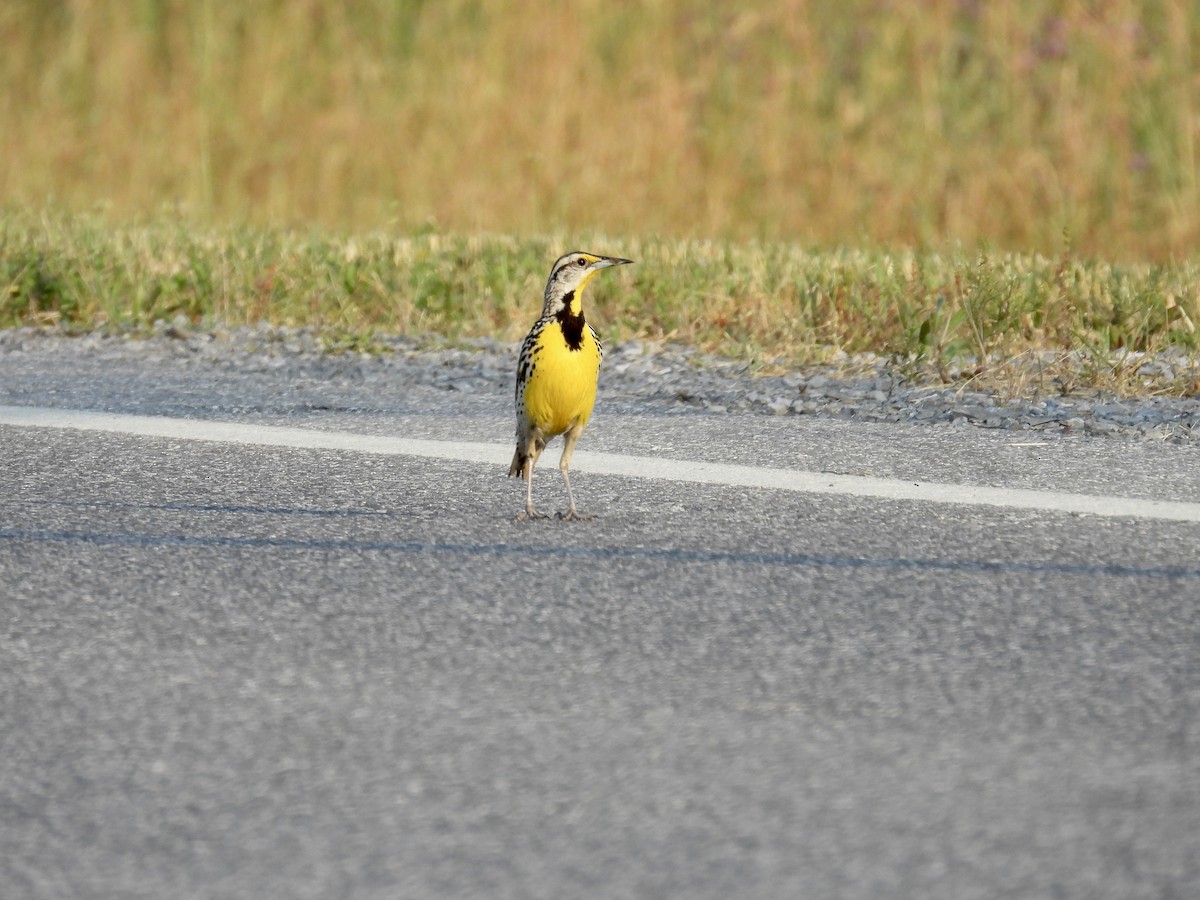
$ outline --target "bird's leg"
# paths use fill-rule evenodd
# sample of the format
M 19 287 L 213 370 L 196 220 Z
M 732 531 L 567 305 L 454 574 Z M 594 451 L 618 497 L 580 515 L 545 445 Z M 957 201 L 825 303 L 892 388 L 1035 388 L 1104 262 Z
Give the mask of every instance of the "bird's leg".
M 577 426 L 566 432 L 564 449 L 559 468 L 562 474 L 568 499 L 568 508 L 566 513 L 558 513 L 558 519 L 565 520 L 589 521 L 595 518 L 591 515 L 578 513 L 574 500 L 569 477 L 569 466 L 574 446 L 583 431 Z
M 572 494 L 569 477 L 568 470 L 563 467 L 562 472 L 568 497 L 568 508 L 566 513 L 558 513 L 557 517 L 561 520 L 568 521 L 590 521 L 594 519 L 594 515 L 579 513 L 576 507 Z
M 524 475 L 527 483 L 527 497 L 525 510 L 517 516 L 517 520 L 531 520 L 547 518 L 547 515 L 538 512 L 533 504 L 532 497 L 532 482 L 535 457 L 532 454 L 525 457 Z

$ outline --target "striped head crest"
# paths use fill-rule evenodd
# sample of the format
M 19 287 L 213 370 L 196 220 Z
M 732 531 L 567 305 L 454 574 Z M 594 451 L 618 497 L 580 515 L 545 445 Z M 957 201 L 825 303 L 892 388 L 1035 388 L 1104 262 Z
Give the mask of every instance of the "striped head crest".
M 572 251 L 560 257 L 552 267 L 545 291 L 545 301 L 543 316 L 554 315 L 571 304 L 572 300 L 576 299 L 586 284 L 601 270 L 608 267 L 632 263 L 627 259 L 599 255 L 578 251 Z

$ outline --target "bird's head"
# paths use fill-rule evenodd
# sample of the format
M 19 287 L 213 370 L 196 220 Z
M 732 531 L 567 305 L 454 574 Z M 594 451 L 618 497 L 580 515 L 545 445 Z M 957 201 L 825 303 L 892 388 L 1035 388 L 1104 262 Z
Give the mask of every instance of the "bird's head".
M 545 292 L 545 307 L 544 314 L 557 312 L 566 307 L 573 307 L 573 311 L 579 311 L 578 299 L 585 285 L 602 269 L 618 265 L 629 264 L 632 260 L 614 257 L 603 256 L 577 251 L 573 251 L 562 256 L 553 264 Z

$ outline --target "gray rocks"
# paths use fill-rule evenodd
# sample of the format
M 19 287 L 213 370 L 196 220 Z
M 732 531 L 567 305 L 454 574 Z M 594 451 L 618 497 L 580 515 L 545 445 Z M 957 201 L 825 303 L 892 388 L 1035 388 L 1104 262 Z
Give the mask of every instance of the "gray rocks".
M 1175 353 L 1166 359 L 1139 357 L 1130 363 L 1147 386 L 1143 397 L 1120 397 L 1092 390 L 1013 397 L 977 387 L 975 382 L 957 386 L 900 370 L 871 355 L 768 376 L 754 375 L 746 363 L 708 355 L 687 347 L 631 341 L 608 346 L 601 376 L 601 408 L 633 413 L 653 408 L 710 415 L 742 413 L 782 416 L 810 416 L 943 427 L 952 426 L 1167 441 L 1186 445 L 1200 445 L 1200 397 L 1155 395 L 1156 379 L 1195 373 L 1196 361 Z M 229 372 L 270 371 L 283 373 L 296 384 L 322 385 L 376 382 L 469 393 L 499 404 L 510 402 L 517 345 L 486 339 L 449 342 L 442 338 L 402 336 L 376 338 L 359 349 L 330 348 L 316 335 L 298 329 L 260 326 L 213 332 L 194 330 L 184 321 L 163 324 L 146 337 L 94 333 L 76 336 L 27 328 L 0 331 L 0 355 L 43 354 L 67 359 L 74 353 L 126 367 L 151 358 L 166 364 L 200 365 Z

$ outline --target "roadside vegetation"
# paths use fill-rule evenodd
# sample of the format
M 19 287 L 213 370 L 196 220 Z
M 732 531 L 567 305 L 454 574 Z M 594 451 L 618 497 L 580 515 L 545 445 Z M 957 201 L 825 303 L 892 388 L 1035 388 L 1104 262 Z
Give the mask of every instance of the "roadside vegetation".
M 452 0 L 265 0 L 245 4 L 190 0 L 99 3 L 76 0 L 8 0 L 0 5 L 0 202 L 39 207 L 49 200 L 74 210 L 103 209 L 118 217 L 145 216 L 168 204 L 196 221 L 342 230 L 435 228 L 446 233 L 547 234 L 555 231 L 796 242 L 806 245 L 940 247 L 950 242 L 1056 255 L 1065 228 L 1078 252 L 1119 262 L 1181 258 L 1200 248 L 1200 17 L 1192 0 L 885 2 L 881 0 L 752 0 L 736 4 L 583 0 L 563 2 Z
M 97 216 L 0 213 L 0 327 L 27 325 L 73 330 L 145 331 L 161 321 L 214 330 L 261 322 L 312 329 L 334 349 L 372 350 L 379 336 L 400 333 L 518 341 L 540 310 L 544 280 L 553 258 L 575 245 L 634 258 L 637 264 L 589 287 L 586 309 L 608 340 L 677 341 L 748 361 L 761 371 L 875 353 L 915 376 L 991 382 L 1015 393 L 1099 387 L 1130 393 L 1147 390 L 1138 370 L 1161 353 L 1195 362 L 1200 318 L 1200 267 L 1196 263 L 1116 264 L 1075 255 L 1067 245 L 1053 257 L 959 250 L 940 252 L 806 249 L 793 243 L 617 237 L 598 234 L 530 237 L 376 231 L 347 233 L 240 227 L 200 228 L 164 218 L 123 226 Z M 1192 376 L 1153 384 L 1158 393 L 1194 393 L 1200 387 Z
M 1190 0 L 1039 3 L 777 0 L 731 4 L 581 0 L 291 2 L 9 0 L 0 6 L 0 325 L 141 331 L 163 320 L 216 330 L 260 321 L 313 329 L 336 347 L 371 349 L 393 333 L 518 340 L 538 311 L 548 263 L 567 248 L 617 253 L 639 262 L 589 290 L 589 311 L 608 339 L 676 340 L 751 362 L 759 371 L 872 353 L 921 378 L 992 380 L 1015 392 L 1100 388 L 1194 394 L 1200 305 L 1200 18 Z M 1160 354 L 1185 362 L 1151 384 L 1139 375 Z

